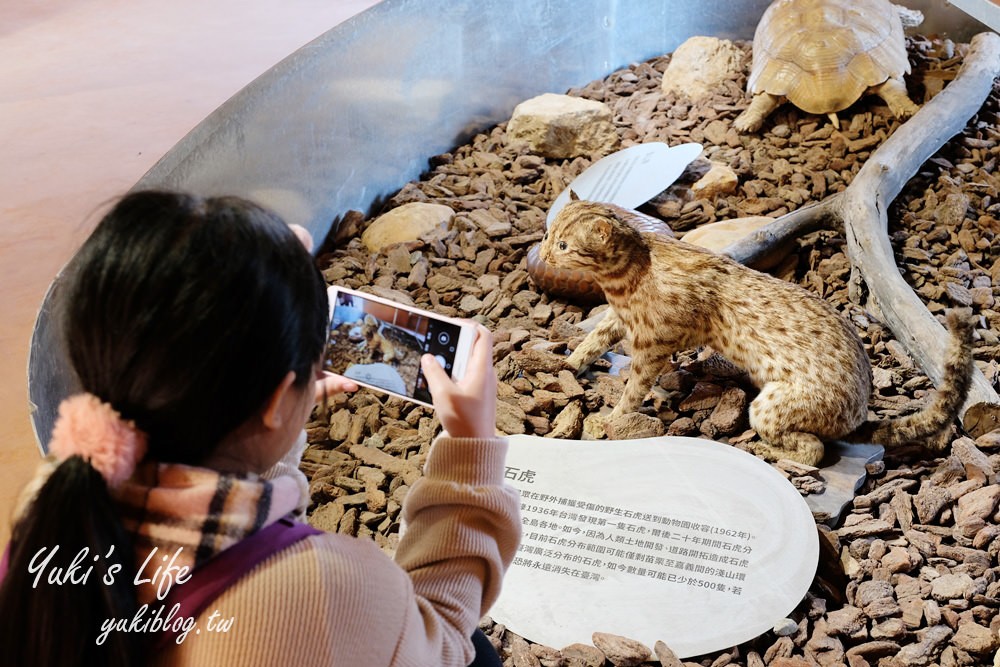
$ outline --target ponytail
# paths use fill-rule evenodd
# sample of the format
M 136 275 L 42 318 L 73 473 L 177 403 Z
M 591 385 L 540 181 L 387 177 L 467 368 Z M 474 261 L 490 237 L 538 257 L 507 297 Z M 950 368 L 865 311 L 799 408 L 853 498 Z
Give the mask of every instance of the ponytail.
M 0 587 L 0 646 L 7 652 L 3 664 L 47 667 L 77 665 L 143 665 L 143 633 L 102 632 L 102 623 L 135 617 L 138 602 L 134 583 L 135 553 L 111 497 L 116 484 L 129 477 L 137 460 L 200 465 L 224 437 L 264 407 L 275 388 L 291 370 L 299 387 L 307 385 L 325 345 L 328 310 L 325 283 L 310 254 L 281 218 L 251 202 L 231 197 L 203 198 L 168 192 L 142 191 L 127 195 L 105 216 L 65 270 L 66 290 L 60 300 L 65 346 L 85 396 L 64 401 L 50 447 L 61 461 L 13 530 L 8 573 Z M 63 581 L 76 558 L 75 582 Z M 58 583 L 49 583 L 49 574 L 59 571 Z
M 7 665 L 57 667 L 100 665 L 122 667 L 143 663 L 143 642 L 141 633 L 113 632 L 99 646 L 97 640 L 103 623 L 112 618 L 133 618 L 138 605 L 133 581 L 135 568 L 131 541 L 117 514 L 103 476 L 80 456 L 72 456 L 56 467 L 12 531 L 7 574 L 0 586 L 0 641 Z

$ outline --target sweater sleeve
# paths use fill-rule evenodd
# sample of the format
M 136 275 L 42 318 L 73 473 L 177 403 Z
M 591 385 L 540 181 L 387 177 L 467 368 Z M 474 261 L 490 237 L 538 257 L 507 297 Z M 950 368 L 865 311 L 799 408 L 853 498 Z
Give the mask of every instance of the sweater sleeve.
M 499 595 L 502 579 L 518 548 L 521 532 L 518 491 L 503 482 L 508 441 L 502 438 L 476 439 L 441 437 L 433 444 L 421 479 L 414 484 L 404 503 L 402 515 L 406 527 L 396 551 L 395 561 L 410 575 L 416 605 L 406 617 L 394 665 L 451 664 L 466 666 L 473 658 L 471 636 L 478 623 Z
M 520 517 L 518 492 L 503 483 L 507 442 L 503 438 L 477 439 L 439 438 L 432 446 L 423 477 L 413 485 L 401 509 L 407 528 L 397 547 L 395 564 L 372 541 L 329 533 L 308 538 L 273 556 L 223 593 L 198 619 L 196 628 L 180 643 L 158 654 L 152 662 L 156 667 L 211 664 L 256 667 L 276 665 L 328 666 L 353 665 L 407 667 L 465 667 L 473 659 L 472 632 L 499 593 L 502 577 L 514 556 L 520 539 Z M 231 618 L 232 627 L 223 632 L 209 628 L 213 614 L 216 622 Z

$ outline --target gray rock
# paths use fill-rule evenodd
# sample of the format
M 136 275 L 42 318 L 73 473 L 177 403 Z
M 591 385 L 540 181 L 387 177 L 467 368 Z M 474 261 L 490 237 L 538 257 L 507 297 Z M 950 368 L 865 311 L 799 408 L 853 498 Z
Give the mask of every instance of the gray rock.
M 826 445 L 826 455 L 821 474 L 826 486 L 823 493 L 806 495 L 806 502 L 817 521 L 832 526 L 839 522 L 843 510 L 850 502 L 856 502 L 855 493 L 864 482 L 867 476 L 866 465 L 881 459 L 885 449 L 880 445 L 848 444 L 837 441 Z
M 974 580 L 967 574 L 948 574 L 940 576 L 932 582 L 932 586 L 931 593 L 935 600 L 942 602 L 954 599 L 967 599 L 971 598 L 974 588 Z
M 798 631 L 799 627 L 797 622 L 790 618 L 785 618 L 775 624 L 773 631 L 777 636 L 781 637 L 794 635 Z

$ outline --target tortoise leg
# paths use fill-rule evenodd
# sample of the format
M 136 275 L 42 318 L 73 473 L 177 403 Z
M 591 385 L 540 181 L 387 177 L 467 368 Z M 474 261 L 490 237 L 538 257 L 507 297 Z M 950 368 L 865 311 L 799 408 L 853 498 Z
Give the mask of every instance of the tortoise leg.
M 882 98 L 887 104 L 892 112 L 896 117 L 904 120 L 916 113 L 918 107 L 908 96 L 905 84 L 899 79 L 890 78 L 884 83 L 872 88 L 872 92 Z
M 777 108 L 782 103 L 782 98 L 765 92 L 755 95 L 752 99 L 750 106 L 741 114 L 735 120 L 733 125 L 736 130 L 744 133 L 755 132 L 760 128 L 765 118 Z

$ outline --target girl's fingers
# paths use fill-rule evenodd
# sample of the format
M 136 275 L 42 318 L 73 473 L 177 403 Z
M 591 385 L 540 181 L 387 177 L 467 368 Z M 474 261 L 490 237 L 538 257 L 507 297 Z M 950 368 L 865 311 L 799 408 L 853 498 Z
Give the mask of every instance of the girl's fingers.
M 434 396 L 445 391 L 448 384 L 452 382 L 448 375 L 435 358 L 429 354 L 424 354 L 421 358 L 421 366 L 425 378 L 427 382 L 430 393 Z
M 468 369 L 463 379 L 480 386 L 489 378 L 493 370 L 493 354 L 492 333 L 484 326 L 480 324 L 477 327 L 477 337 L 474 343 L 470 357 Z
M 342 376 L 323 371 L 317 379 L 316 386 L 316 401 L 318 402 L 333 395 L 346 392 L 353 392 L 358 390 L 358 385 L 351 380 Z

